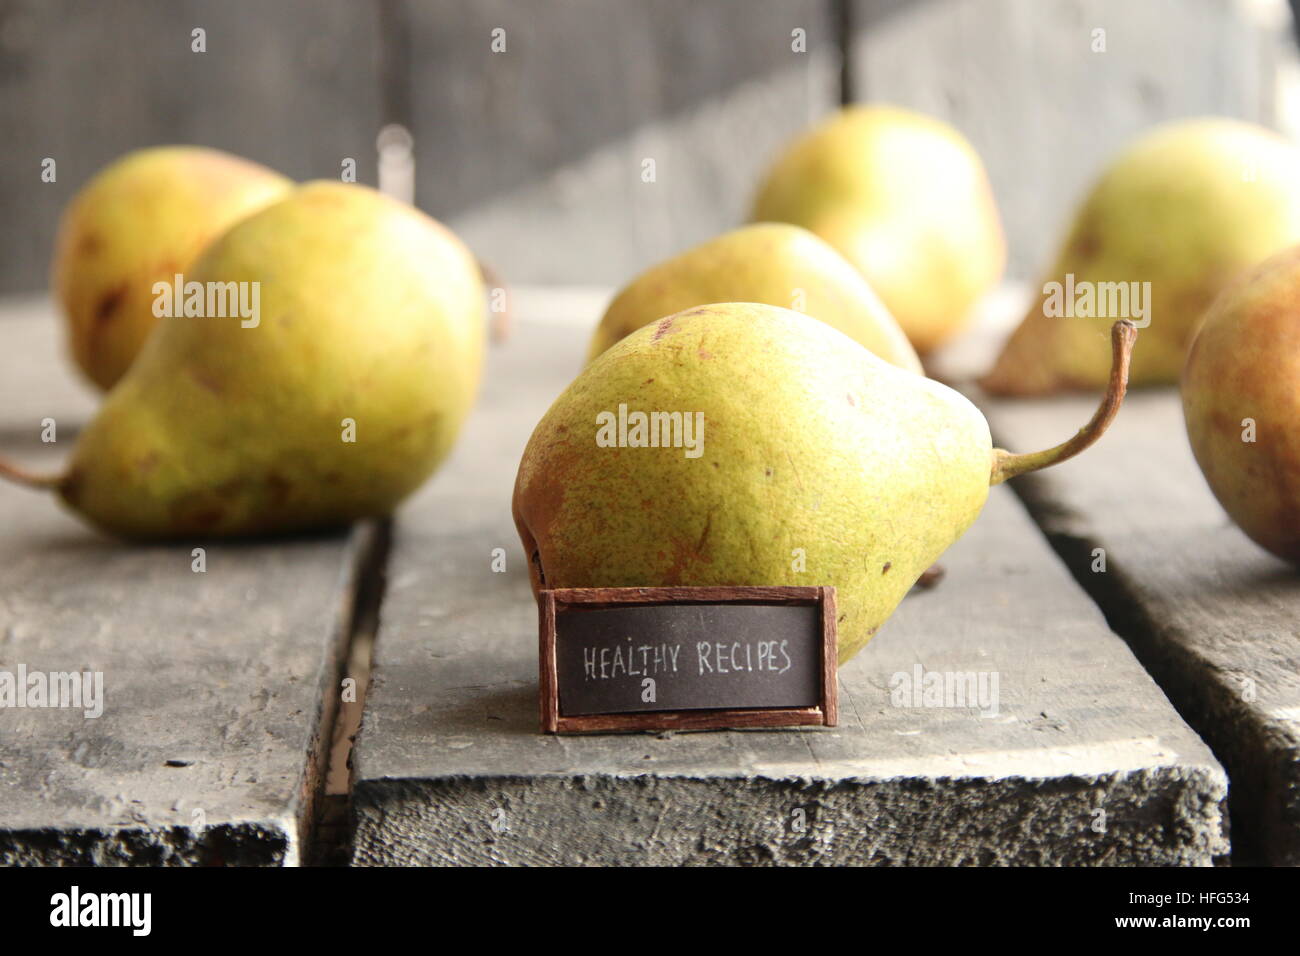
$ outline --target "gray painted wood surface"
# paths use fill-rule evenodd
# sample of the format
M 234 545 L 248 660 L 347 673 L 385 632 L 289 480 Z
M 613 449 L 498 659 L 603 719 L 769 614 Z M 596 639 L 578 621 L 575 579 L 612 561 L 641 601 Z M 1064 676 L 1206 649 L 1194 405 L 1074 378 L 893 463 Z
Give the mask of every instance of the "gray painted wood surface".
M 49 499 L 5 483 L 0 497 L 0 672 L 102 672 L 104 710 L 94 719 L 77 709 L 0 709 L 0 864 L 290 864 L 301 862 L 322 774 L 326 745 L 318 729 L 329 725 L 338 697 L 339 659 L 359 570 L 370 557 L 371 528 L 348 535 L 246 544 L 187 542 L 151 547 L 125 545 L 99 537 Z M 94 409 L 90 394 L 73 381 L 48 305 L 35 301 L 15 307 L 0 325 L 0 373 L 5 399 L 0 412 L 0 449 L 30 464 L 54 468 L 70 447 L 77 426 Z M 41 444 L 41 420 L 51 416 L 58 425 L 58 442 Z M 194 546 L 206 547 L 206 572 L 192 571 Z
M 841 725 L 838 729 L 556 738 L 538 733 L 536 613 L 508 504 L 518 459 L 532 426 L 580 366 L 587 334 L 600 312 L 602 297 L 571 295 L 559 302 L 531 294 L 521 297 L 521 321 L 513 341 L 493 351 L 485 389 L 452 460 L 399 516 L 374 662 L 375 673 L 353 762 L 356 864 L 773 864 L 836 863 L 1207 864 L 1227 852 L 1222 810 L 1226 784 L 1222 770 L 1061 565 L 1010 492 L 997 488 L 977 525 L 942 559 L 949 573 L 936 591 L 911 595 L 870 645 L 841 671 Z M 996 717 L 969 709 L 892 707 L 889 682 L 918 665 L 927 671 L 997 672 L 1001 702 Z M 490 570 L 496 547 L 507 554 L 506 573 Z M 569 319 L 567 324 L 530 320 L 542 313 Z
M 651 263 L 745 221 L 758 177 L 789 139 L 838 104 L 839 42 L 827 0 L 665 0 L 653 4 L 599 0 L 549 0 L 542 4 L 491 0 L 478 3 L 410 4 L 413 124 L 418 160 L 418 202 L 457 229 L 476 251 L 516 280 L 543 282 L 622 283 Z M 492 31 L 504 30 L 506 52 L 491 52 Z M 791 50 L 796 29 L 806 34 L 806 53 Z M 642 180 L 646 160 L 654 161 L 654 182 Z
M 1132 394 L 1108 434 L 1091 451 L 1064 465 L 1017 481 L 1035 516 L 1183 715 L 1212 747 L 1230 773 L 1233 848 L 1249 859 L 1288 865 L 1300 865 L 1300 573 L 1256 546 L 1235 527 L 1212 496 L 1190 453 L 1177 391 L 1162 388 Z M 1065 423 L 1086 421 L 1091 401 L 1085 397 L 1023 402 L 983 401 L 996 438 L 1011 449 L 1037 447 L 1060 434 Z M 1096 549 L 1104 550 L 1105 572 L 1095 572 Z
M 234 150 L 300 179 L 338 176 L 343 157 L 356 159 L 361 182 L 374 182 L 374 138 L 383 122 L 403 121 L 416 135 L 418 202 L 454 227 L 509 279 L 518 282 L 621 283 L 652 262 L 744 221 L 759 176 L 785 143 L 840 102 L 842 50 L 854 97 L 892 101 L 950 119 L 970 137 L 989 167 L 1010 233 L 1013 273 L 1031 274 L 1051 256 L 1073 205 L 1107 156 L 1144 127 L 1167 117 L 1213 112 L 1272 122 L 1285 19 L 1263 28 L 1257 12 L 1271 3 L 1217 0 L 847 0 L 852 34 L 842 31 L 841 0 L 391 0 L 117 0 L 0 0 L 0 292 L 43 289 L 59 211 L 88 176 L 125 151 L 157 143 L 192 142 Z M 58 160 L 58 182 L 39 181 L 43 158 Z M 207 29 L 207 53 L 191 52 L 193 28 Z M 807 53 L 790 49 L 794 29 L 806 30 Z M 645 159 L 656 160 L 655 182 L 641 181 Z M 1097 28 L 1106 29 L 1106 52 L 1091 50 Z M 491 52 L 495 29 L 504 30 L 505 52 Z
M 34 291 L 46 287 L 48 263 L 61 210 L 88 178 L 121 154 L 149 145 L 191 143 L 225 149 L 270 165 L 297 179 L 339 178 L 343 157 L 355 158 L 360 181 L 374 183 L 376 134 L 383 122 L 380 78 L 380 28 L 371 3 L 348 0 L 164 0 L 0 0 L 0 207 L 3 211 L 0 291 Z M 41 162 L 47 156 L 57 161 L 57 182 L 41 182 Z M 206 53 L 192 52 L 191 30 L 206 29 Z

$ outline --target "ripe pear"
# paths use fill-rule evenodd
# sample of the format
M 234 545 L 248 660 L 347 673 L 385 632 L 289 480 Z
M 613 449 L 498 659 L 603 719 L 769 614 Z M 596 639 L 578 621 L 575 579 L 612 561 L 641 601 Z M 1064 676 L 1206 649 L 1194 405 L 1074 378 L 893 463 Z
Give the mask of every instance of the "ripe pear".
M 1254 541 L 1277 556 L 1300 567 L 1300 248 L 1292 248 L 1268 259 L 1230 286 L 1210 308 L 1188 354 L 1181 385 L 1186 425 L 1192 450 L 1212 491 L 1238 526 Z
M 861 271 L 922 355 L 947 340 L 963 326 L 975 302 L 1000 280 L 1006 262 L 1006 244 L 992 191 L 979 156 L 957 130 L 934 118 L 888 106 L 847 107 L 794 143 L 769 171 L 757 194 L 752 219 L 798 223 L 823 237 Z
M 828 244 L 804 228 L 784 223 L 760 223 L 739 228 L 710 240 L 647 270 L 619 292 L 605 313 L 593 337 L 589 351 L 589 361 L 632 332 L 653 321 L 697 305 L 728 301 L 760 303 L 791 308 L 828 323 L 889 363 L 920 374 L 920 361 L 900 327 L 862 276 Z
M 1063 247 L 1027 313 L 982 385 L 996 394 L 1028 395 L 1098 387 L 1107 377 L 1106 329 L 1117 317 L 1149 322 L 1133 361 L 1131 382 L 1136 385 L 1177 384 L 1190 342 L 1203 315 L 1220 291 L 1243 270 L 1300 240 L 1300 150 L 1267 129 L 1233 119 L 1201 118 L 1164 124 L 1144 135 L 1112 161 L 1079 208 Z
M 455 236 L 425 214 L 363 186 L 321 181 L 303 186 L 283 200 L 240 222 L 213 243 L 191 270 L 197 283 L 236 283 L 261 299 L 256 318 L 172 315 L 162 319 L 138 358 L 80 435 L 65 474 L 43 480 L 8 465 L 1 468 L 10 478 L 53 487 L 69 507 L 106 532 L 133 538 L 256 535 L 328 527 L 388 512 L 426 479 L 449 450 L 477 389 L 485 343 L 484 292 L 474 258 Z
M 53 289 L 67 317 L 69 347 L 77 364 L 90 380 L 107 391 L 131 364 L 157 320 L 152 311 L 154 283 L 185 272 L 210 241 L 240 219 L 286 196 L 293 182 L 263 166 L 217 150 L 182 146 L 149 148 L 129 154 L 102 171 L 78 192 L 64 213 L 56 243 L 52 271 Z
M 886 363 L 829 325 L 798 312 L 761 304 L 725 303 L 696 307 L 641 328 L 599 356 L 562 393 L 535 428 L 522 457 L 513 495 L 513 517 L 530 563 L 533 589 L 673 585 L 832 585 L 838 588 L 840 660 L 845 661 L 866 644 L 918 578 L 979 514 L 992 483 L 1066 459 L 1094 441 L 1119 407 L 1132 326 L 1116 328 L 1116 380 L 1093 422 L 1067 443 L 1037 454 L 1013 455 L 992 447 L 987 421 L 969 401 L 951 388 Z M 678 413 L 672 425 L 636 423 L 634 413 Z M 628 423 L 615 439 L 612 416 Z

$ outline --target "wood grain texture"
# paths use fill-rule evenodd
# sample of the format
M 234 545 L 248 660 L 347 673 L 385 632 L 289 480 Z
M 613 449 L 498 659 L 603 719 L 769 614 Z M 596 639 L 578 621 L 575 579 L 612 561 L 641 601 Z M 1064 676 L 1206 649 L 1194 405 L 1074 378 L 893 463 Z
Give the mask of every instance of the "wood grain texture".
M 539 704 L 541 729 L 547 733 L 557 733 L 559 729 L 559 714 L 558 665 L 556 657 L 556 603 L 554 590 L 542 593 L 538 598 L 539 618 Z
M 943 558 L 948 576 L 934 590 L 910 596 L 863 652 L 839 670 L 839 727 L 570 737 L 538 733 L 537 616 L 523 554 L 510 515 L 510 494 L 521 451 L 536 421 L 581 366 L 586 334 L 600 313 L 604 296 L 561 295 L 572 324 L 535 321 L 523 310 L 513 340 L 491 353 L 484 392 L 451 460 L 398 517 L 371 692 L 353 761 L 356 864 L 660 864 L 1208 864 L 1228 851 L 1221 812 L 1226 783 L 1221 769 L 1062 566 L 1008 489 L 994 488 L 984 515 Z M 998 676 L 997 707 L 923 706 L 898 690 L 919 668 L 926 674 Z M 506 571 L 491 571 L 496 547 L 506 554 Z M 546 314 L 545 296 L 531 291 L 525 298 Z
M 383 122 L 404 121 L 416 135 L 418 203 L 453 226 L 508 280 L 621 281 L 655 261 L 743 221 L 758 174 L 788 138 L 838 103 L 839 44 L 827 0 L 668 0 L 650 6 L 633 0 L 545 0 L 537 2 L 434 0 L 286 0 L 270 5 L 251 0 L 125 0 L 109 5 L 81 0 L 0 0 L 0 127 L 10 135 L 0 162 L 0 201 L 11 223 L 0 260 L 0 292 L 43 288 L 59 213 L 78 188 L 108 162 L 129 150 L 159 143 L 190 142 L 232 150 L 299 178 L 336 178 L 344 156 L 356 159 L 360 181 L 374 183 L 374 138 Z M 58 161 L 57 183 L 39 181 L 44 157 Z M 191 52 L 191 29 L 207 30 L 207 53 Z M 806 31 L 806 53 L 791 50 L 794 29 Z M 656 161 L 655 182 L 641 180 L 645 159 Z M 494 29 L 504 30 L 506 49 L 492 53 Z
M 836 107 L 841 99 L 840 0 L 531 0 L 279 0 L 271 5 L 253 0 L 0 0 L 0 128 L 7 134 L 0 162 L 0 206 L 8 215 L 0 262 L 0 292 L 42 289 L 59 212 L 84 181 L 113 158 L 141 146 L 185 141 L 233 150 L 300 179 L 338 177 L 343 157 L 356 159 L 361 182 L 374 182 L 374 135 L 385 121 L 404 121 L 416 135 L 418 204 L 451 224 L 506 280 L 621 283 L 654 262 L 744 221 L 758 179 L 787 141 Z M 948 118 L 969 136 L 988 164 L 1011 236 L 1013 272 L 1027 274 L 1045 265 L 1077 197 L 1110 153 L 1154 121 L 1211 112 L 1271 122 L 1280 30 L 1260 27 L 1251 5 L 1223 0 L 1071 0 L 845 0 L 855 26 L 848 67 L 858 98 L 890 101 Z M 189 36 L 196 26 L 207 30 L 207 53 L 192 53 Z M 40 182 L 41 160 L 58 160 L 58 182 Z M 806 31 L 806 53 L 791 50 L 793 30 Z M 1107 30 L 1106 53 L 1091 50 L 1097 28 Z M 654 183 L 641 180 L 646 159 L 657 164 Z M 490 48 L 496 29 L 504 30 L 505 51 Z
M 47 497 L 5 483 L 0 497 L 0 671 L 103 673 L 103 716 L 86 717 L 83 709 L 0 709 L 0 864 L 203 864 L 281 865 L 302 862 L 324 776 L 329 724 L 338 700 L 342 653 L 359 572 L 370 560 L 371 534 L 243 543 L 193 541 L 155 546 L 130 546 L 98 536 Z M 35 466 L 55 467 L 93 403 L 63 360 L 51 309 L 31 304 L 0 320 L 0 454 L 12 454 Z M 44 446 L 38 438 L 43 417 L 56 418 L 59 441 Z M 205 547 L 206 572 L 193 572 L 193 547 Z
M 823 722 L 825 726 L 834 727 L 838 725 L 838 619 L 835 587 L 819 587 L 821 594 L 822 624 L 822 679 L 823 695 L 822 702 Z
M 1184 717 L 1212 747 L 1229 772 L 1234 846 L 1245 859 L 1300 865 L 1300 573 L 1256 546 L 1233 526 L 1206 486 L 1187 445 L 1180 400 L 1173 388 L 1132 392 L 1114 425 L 1097 446 L 1071 463 L 1017 480 L 1015 485 L 1078 577 L 1093 594 Z M 1064 436 L 1090 413 L 1091 397 L 1020 402 L 981 400 L 998 443 L 1016 450 L 1043 447 Z
M 819 707 L 804 708 L 724 709 L 704 711 L 654 712 L 640 713 L 588 715 L 574 717 L 560 716 L 556 724 L 558 733 L 612 733 L 737 730 L 749 728 L 774 728 L 827 725 L 824 709 Z
M 597 605 L 614 605 L 668 603 L 721 603 L 725 602 L 799 604 L 819 602 L 825 591 L 822 587 L 759 586 L 700 586 L 694 587 L 580 588 L 547 589 L 556 604 Z
M 418 158 L 418 202 L 450 224 L 510 282 L 621 283 L 654 262 L 746 220 L 759 175 L 788 139 L 838 104 L 839 45 L 828 0 L 659 0 L 546 0 L 539 2 L 437 0 L 404 4 L 411 59 L 411 122 Z M 792 51 L 792 30 L 805 30 L 807 52 Z M 504 31 L 505 52 L 491 51 L 494 30 Z M 643 162 L 655 161 L 655 181 L 643 182 Z
M 269 165 L 296 179 L 339 178 L 344 157 L 356 159 L 358 180 L 374 184 L 375 137 L 383 121 L 379 70 L 380 32 L 372 0 L 223 0 L 217 3 L 200 0 L 0 0 L 0 123 L 5 147 L 0 152 L 0 203 L 6 223 L 0 260 L 0 292 L 43 290 L 60 211 L 89 177 L 121 154 L 149 145 L 194 143 L 228 150 Z M 46 156 L 57 160 L 57 182 L 41 182 L 41 162 Z M 206 53 L 191 52 L 191 30 L 206 29 Z

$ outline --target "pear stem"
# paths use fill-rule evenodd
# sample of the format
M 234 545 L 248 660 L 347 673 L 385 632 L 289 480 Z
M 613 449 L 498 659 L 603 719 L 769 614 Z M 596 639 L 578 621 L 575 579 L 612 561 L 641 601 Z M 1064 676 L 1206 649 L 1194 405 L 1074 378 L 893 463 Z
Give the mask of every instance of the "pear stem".
M 1120 409 L 1127 388 L 1132 349 L 1137 335 L 1136 325 L 1125 319 L 1115 322 L 1112 328 L 1112 363 L 1109 381 L 1101 402 L 1091 420 L 1069 440 L 1052 448 L 1033 453 L 1015 454 L 999 448 L 993 449 L 993 461 L 990 484 L 997 485 L 1011 478 L 1057 464 L 1075 456 L 1095 443 L 1107 429 Z
M 511 306 L 509 291 L 499 274 L 491 265 L 479 259 L 477 263 L 482 280 L 491 289 L 502 289 L 505 294 L 505 306 L 502 312 L 493 314 L 490 324 L 490 339 L 495 344 L 502 344 L 508 339 L 513 323 L 513 310 Z
M 946 575 L 946 569 L 941 565 L 935 564 L 920 575 L 913 587 L 928 590 L 932 589 L 938 585 Z
M 63 483 L 65 477 L 61 474 L 52 474 L 42 475 L 33 473 L 0 458 L 0 477 L 21 485 L 35 489 L 46 490 L 56 488 Z

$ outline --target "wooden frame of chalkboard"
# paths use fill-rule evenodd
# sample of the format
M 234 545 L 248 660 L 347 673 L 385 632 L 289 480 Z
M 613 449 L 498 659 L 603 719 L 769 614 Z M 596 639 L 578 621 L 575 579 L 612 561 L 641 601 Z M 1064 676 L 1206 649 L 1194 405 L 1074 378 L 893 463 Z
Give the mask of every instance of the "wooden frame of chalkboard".
M 655 730 L 691 730 L 788 727 L 818 725 L 835 726 L 837 722 L 837 640 L 835 587 L 718 586 L 692 587 L 583 588 L 542 590 L 539 594 L 539 689 L 541 730 L 547 733 L 628 732 Z M 558 622 L 564 614 L 600 609 L 642 606 L 679 606 L 684 605 L 812 606 L 818 609 L 816 643 L 820 659 L 814 663 L 819 681 L 817 702 L 811 706 L 739 707 L 734 708 L 659 710 L 568 715 L 561 712 Z

